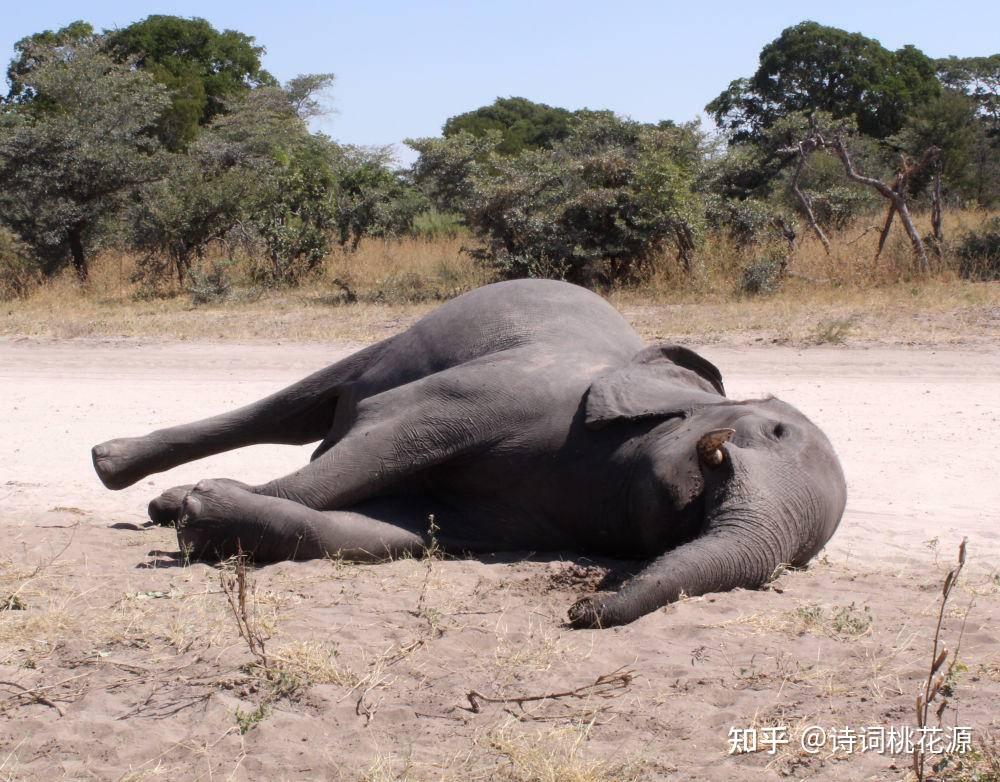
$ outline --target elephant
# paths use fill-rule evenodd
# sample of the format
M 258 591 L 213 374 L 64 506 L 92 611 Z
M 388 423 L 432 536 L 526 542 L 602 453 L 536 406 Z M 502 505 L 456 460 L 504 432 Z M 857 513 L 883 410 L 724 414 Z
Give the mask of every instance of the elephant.
M 432 545 L 456 555 L 568 551 L 649 562 L 617 591 L 585 595 L 569 609 L 570 626 L 592 629 L 624 624 L 683 597 L 765 585 L 782 566 L 803 566 L 825 545 L 839 524 L 847 500 L 844 474 L 828 438 L 797 409 L 773 397 L 739 400 L 727 398 L 719 369 L 690 349 L 673 344 L 645 345 L 623 317 L 599 294 L 559 280 L 524 279 L 493 283 L 456 296 L 397 335 L 377 342 L 253 404 L 205 420 L 99 444 L 91 450 L 96 473 L 107 488 L 121 489 L 155 472 L 228 450 L 261 443 L 318 444 L 308 464 L 286 476 L 253 487 L 224 477 L 167 490 L 148 505 L 151 520 L 175 526 L 180 549 L 195 559 L 217 560 L 242 552 L 257 563 L 330 556 L 370 562 L 423 553 Z

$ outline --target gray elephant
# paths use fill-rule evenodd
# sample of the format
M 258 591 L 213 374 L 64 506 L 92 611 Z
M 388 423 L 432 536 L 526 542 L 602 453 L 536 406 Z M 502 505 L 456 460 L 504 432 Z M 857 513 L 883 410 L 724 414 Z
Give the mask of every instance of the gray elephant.
M 600 296 L 567 283 L 522 279 L 485 286 L 453 299 L 403 332 L 360 351 L 263 400 L 225 415 L 95 446 L 92 456 L 99 477 L 108 488 L 121 489 L 152 473 L 216 453 L 257 443 L 319 444 L 308 466 L 258 487 L 221 478 L 167 491 L 149 505 L 153 521 L 176 524 L 179 543 L 193 557 L 212 559 L 247 551 L 257 562 L 337 556 L 368 561 L 424 552 L 433 537 L 427 520 L 434 515 L 433 539 L 448 552 L 571 551 L 652 562 L 614 594 L 586 596 L 570 608 L 570 621 L 577 627 L 603 627 L 629 622 L 682 596 L 765 584 L 781 564 L 804 565 L 837 529 L 845 504 L 845 479 L 826 436 L 796 409 L 774 398 L 742 401 L 726 399 L 719 370 L 696 353 L 675 345 L 645 346 L 623 318 Z

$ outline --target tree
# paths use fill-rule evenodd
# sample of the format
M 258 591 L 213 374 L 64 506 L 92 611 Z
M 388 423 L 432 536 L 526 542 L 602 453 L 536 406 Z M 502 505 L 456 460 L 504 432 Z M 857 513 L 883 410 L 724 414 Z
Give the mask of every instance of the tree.
M 493 104 L 449 118 L 443 126 L 443 137 L 449 138 L 465 132 L 477 138 L 485 138 L 492 132 L 499 132 L 500 140 L 496 147 L 497 152 L 504 155 L 515 155 L 525 150 L 547 148 L 569 135 L 574 114 L 568 110 L 534 102 L 522 97 L 496 98 Z
M 131 61 L 169 89 L 172 103 L 169 111 L 165 113 L 158 127 L 160 138 L 169 149 L 181 149 L 193 140 L 199 128 L 227 109 L 229 102 L 250 90 L 264 86 L 277 86 L 275 80 L 262 66 L 260 59 L 265 49 L 255 44 L 253 37 L 233 30 L 217 31 L 206 19 L 159 15 L 152 15 L 123 29 L 107 33 L 105 44 L 107 51 L 120 62 Z
M 154 283 L 161 276 L 165 265 L 172 266 L 179 282 L 183 283 L 194 258 L 201 258 L 210 243 L 225 238 L 237 225 L 244 227 L 244 238 L 261 243 L 268 265 L 257 270 L 257 278 L 269 283 L 293 283 L 315 266 L 328 250 L 328 232 L 334 228 L 334 202 L 333 145 L 327 138 L 310 134 L 301 113 L 315 102 L 314 92 L 330 82 L 330 74 L 297 76 L 284 88 L 260 87 L 229 103 L 227 113 L 216 116 L 185 151 L 173 154 L 169 174 L 161 181 L 145 186 L 131 212 L 132 243 L 147 253 L 139 272 Z
M 978 114 L 988 120 L 994 128 L 1000 129 L 1000 53 L 989 56 L 979 57 L 959 58 L 954 56 L 936 60 L 935 65 L 937 75 L 942 84 L 948 89 L 965 94 L 976 103 Z
M 126 197 L 139 186 L 160 178 L 164 161 L 152 129 L 169 102 L 165 89 L 146 74 L 112 60 L 91 39 L 69 45 L 28 45 L 23 49 L 33 65 L 21 75 L 20 100 L 0 114 L 0 219 L 29 246 L 40 259 L 46 273 L 53 273 L 69 256 L 80 278 L 87 277 L 87 257 L 103 221 L 118 211 Z
M 417 187 L 428 197 L 435 208 L 442 212 L 465 214 L 470 207 L 474 192 L 474 177 L 484 166 L 488 166 L 501 141 L 501 133 L 496 129 L 488 131 L 484 136 L 476 136 L 469 132 L 463 131 L 441 138 L 406 139 L 404 143 L 420 154 L 409 172 Z
M 7 98 L 8 102 L 25 102 L 36 97 L 25 80 L 31 71 L 40 64 L 43 57 L 56 55 L 61 49 L 85 43 L 95 43 L 98 39 L 91 24 L 79 19 L 56 31 L 48 30 L 25 37 L 14 43 L 15 55 L 7 68 L 7 78 L 10 86 Z
M 907 200 L 909 181 L 935 164 L 939 160 L 940 150 L 932 145 L 924 150 L 919 160 L 912 160 L 901 154 L 896 174 L 889 184 L 860 172 L 857 168 L 842 134 L 838 132 L 830 133 L 813 124 L 810 134 L 796 144 L 796 153 L 799 157 L 799 166 L 796 170 L 794 182 L 802 170 L 804 161 L 816 151 L 823 150 L 831 152 L 839 159 L 846 175 L 851 181 L 870 188 L 884 198 L 889 204 L 875 258 L 880 256 L 895 216 L 898 214 L 912 244 L 914 256 L 921 272 L 929 272 L 929 263 L 923 241 L 916 230 L 909 212 Z M 812 227 L 829 252 L 828 242 L 814 219 L 809 200 L 796 188 Z
M 324 93 L 330 89 L 336 78 L 334 73 L 320 73 L 316 74 L 302 74 L 292 78 L 283 86 L 287 96 L 297 115 L 304 120 L 308 120 L 326 113 L 320 98 Z
M 910 180 L 910 188 L 913 193 L 919 193 L 935 176 L 939 176 L 947 186 L 957 191 L 968 188 L 971 183 L 973 158 L 972 154 L 975 141 L 976 107 L 974 102 L 964 94 L 948 90 L 914 110 L 904 128 L 893 140 L 912 157 L 919 157 L 927 147 L 935 146 L 940 150 L 935 166 Z
M 210 243 L 224 238 L 245 216 L 245 210 L 255 198 L 262 170 L 269 168 L 269 161 L 241 153 L 218 143 L 211 125 L 188 147 L 185 153 L 172 155 L 168 169 L 162 180 L 144 185 L 129 212 L 129 240 L 135 249 L 146 254 L 137 265 L 135 280 L 145 282 L 147 290 L 157 290 L 171 269 L 180 284 L 184 283 L 195 258 L 202 258 Z
M 806 21 L 782 31 L 780 36 L 762 49 L 757 70 L 751 77 L 736 80 L 706 107 L 718 125 L 729 133 L 733 141 L 755 140 L 780 118 L 800 111 L 824 111 L 836 118 L 854 118 L 861 133 L 883 139 L 899 131 L 910 109 L 939 94 L 941 87 L 935 76 L 934 63 L 915 47 L 907 46 L 892 53 L 876 41 L 859 34 Z
M 980 205 L 988 207 L 1000 200 L 1000 156 L 996 153 L 1000 145 L 1000 53 L 989 56 L 964 58 L 951 57 L 936 61 L 937 75 L 949 93 L 959 94 L 970 100 L 975 108 L 975 118 L 969 124 L 969 130 L 972 136 L 968 153 L 970 162 L 961 190 L 966 197 L 975 199 Z
M 694 188 L 700 156 L 700 137 L 694 127 L 660 129 L 624 120 L 604 111 L 580 114 L 570 135 L 551 149 L 532 150 L 513 157 L 496 156 L 488 166 L 479 167 L 473 178 L 473 197 L 467 222 L 486 245 L 477 254 L 505 277 L 541 276 L 561 278 L 584 284 L 607 284 L 634 276 L 640 264 L 665 245 L 672 243 L 686 268 L 701 231 L 704 210 Z
M 340 244 L 356 249 L 363 237 L 386 237 L 399 236 L 410 230 L 416 215 L 428 211 L 431 205 L 427 197 L 402 173 L 392 170 L 393 154 L 390 147 L 374 147 L 340 146 L 334 152 L 334 165 L 336 177 L 336 220 Z

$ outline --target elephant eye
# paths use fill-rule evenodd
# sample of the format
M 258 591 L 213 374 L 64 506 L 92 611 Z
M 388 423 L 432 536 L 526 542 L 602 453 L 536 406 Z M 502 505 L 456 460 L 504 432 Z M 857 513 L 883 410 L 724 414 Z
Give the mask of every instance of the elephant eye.
M 775 425 L 773 431 L 773 435 L 776 439 L 780 439 L 785 436 L 787 432 L 786 428 L 783 423 L 779 423 Z

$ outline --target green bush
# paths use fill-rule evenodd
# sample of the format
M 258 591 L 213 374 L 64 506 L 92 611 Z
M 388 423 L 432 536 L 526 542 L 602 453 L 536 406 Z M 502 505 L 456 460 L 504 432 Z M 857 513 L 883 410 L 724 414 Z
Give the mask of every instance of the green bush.
M 882 204 L 881 198 L 871 190 L 863 190 L 855 186 L 837 185 L 821 191 L 808 192 L 812 199 L 812 207 L 817 221 L 823 228 L 843 229 L 860 216 L 871 212 Z
M 712 194 L 706 201 L 706 219 L 709 227 L 719 231 L 724 231 L 740 246 L 757 244 L 779 235 L 781 221 L 791 222 L 785 211 L 764 200 L 753 198 L 742 199 L 726 198 Z
M 232 297 L 233 288 L 228 269 L 233 265 L 232 261 L 223 261 L 213 260 L 210 264 L 208 270 L 192 268 L 189 273 L 186 288 L 191 300 L 194 305 L 198 305 L 224 301 Z
M 774 293 L 779 287 L 786 273 L 788 259 L 786 250 L 771 249 L 752 261 L 744 270 L 739 283 L 739 292 L 744 295 L 750 296 Z
M 577 119 L 570 137 L 549 149 L 529 151 L 512 158 L 497 157 L 475 175 L 468 223 L 484 245 L 473 254 L 502 278 L 539 277 L 563 279 L 585 285 L 606 285 L 635 278 L 643 262 L 671 243 L 686 267 L 701 236 L 704 213 L 700 198 L 694 192 L 700 136 L 691 128 L 660 128 L 624 120 L 604 111 Z
M 970 232 L 964 237 L 957 249 L 957 254 L 960 260 L 959 273 L 963 278 L 979 281 L 993 281 L 1000 280 L 1000 218 L 994 217 L 979 230 Z
M 336 150 L 334 165 L 335 192 L 334 221 L 341 245 L 356 249 L 363 237 L 398 237 L 410 232 L 415 216 L 427 211 L 431 205 L 426 195 L 392 168 L 393 158 L 391 149 L 344 146 Z

